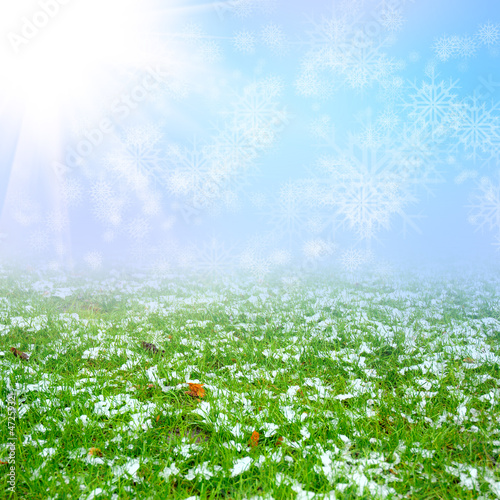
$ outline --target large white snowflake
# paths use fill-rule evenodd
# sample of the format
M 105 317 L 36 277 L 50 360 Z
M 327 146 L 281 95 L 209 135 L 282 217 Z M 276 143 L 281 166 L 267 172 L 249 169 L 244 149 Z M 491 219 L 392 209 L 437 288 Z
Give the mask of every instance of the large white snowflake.
M 312 21 L 312 28 L 308 33 L 309 40 L 304 43 L 307 49 L 301 65 L 301 72 L 296 80 L 295 85 L 300 94 L 307 96 L 315 96 L 326 97 L 334 90 L 343 85 L 353 89 L 363 90 L 388 79 L 397 69 L 397 64 L 382 51 L 388 40 L 368 35 L 367 25 L 371 20 L 362 21 L 360 12 L 356 11 L 349 14 L 345 12 L 329 17 L 323 17 L 320 22 Z
M 500 126 L 498 114 L 498 102 L 487 109 L 485 103 L 481 101 L 475 96 L 465 100 L 461 109 L 454 127 L 455 134 L 458 138 L 463 147 L 467 157 L 475 162 L 479 159 L 483 158 L 485 153 L 496 143 L 500 140 Z
M 352 18 L 344 14 L 337 14 L 327 17 L 323 16 L 320 21 L 310 20 L 311 29 L 307 30 L 308 39 L 307 44 L 310 50 L 314 52 L 328 50 L 347 49 L 349 45 L 348 38 L 353 26 Z
M 346 222 L 349 228 L 354 230 L 361 239 L 372 239 L 382 229 L 389 229 L 392 215 L 401 211 L 402 205 L 398 184 L 395 180 L 381 176 L 371 176 L 356 171 L 345 177 L 335 191 L 336 199 L 336 213 L 342 222 Z
M 181 198 L 194 210 L 207 210 L 216 215 L 223 208 L 235 211 L 239 209 L 239 194 L 248 184 L 251 178 L 257 175 L 258 171 L 256 161 L 261 153 L 272 146 L 277 136 L 288 123 L 288 115 L 285 109 L 279 107 L 277 99 L 282 89 L 282 82 L 273 76 L 250 84 L 230 104 L 227 111 L 222 113 L 226 118 L 220 126 L 214 127 L 214 134 L 204 147 L 183 148 L 173 145 L 167 148 L 168 175 L 166 181 L 167 186 L 171 193 Z
M 157 126 L 152 125 L 144 126 L 132 127 L 125 131 L 124 135 L 119 141 L 118 145 L 105 159 L 109 169 L 120 178 L 132 185 L 135 186 L 141 184 L 146 186 L 150 179 L 159 184 L 164 184 L 165 167 L 162 160 L 160 144 L 162 139 L 162 135 Z
M 448 84 L 443 80 L 437 81 L 438 76 L 432 67 L 429 72 L 429 82 L 424 82 L 419 86 L 414 82 L 409 84 L 415 92 L 409 95 L 409 102 L 404 103 L 404 107 L 409 109 L 409 118 L 418 121 L 428 127 L 434 133 L 442 134 L 446 133 L 452 122 L 459 114 L 462 104 L 454 92 L 458 89 L 458 80 L 450 80 Z
M 258 150 L 266 149 L 273 144 L 276 135 L 289 121 L 289 114 L 279 103 L 277 99 L 282 91 L 283 85 L 280 79 L 274 78 L 268 78 L 246 86 L 241 96 L 238 96 L 232 104 L 230 112 L 223 113 L 229 116 L 226 128 L 239 134 L 247 141 L 249 147 Z
M 347 53 L 342 56 L 341 67 L 347 83 L 351 88 L 360 89 L 371 86 L 375 82 L 379 83 L 386 80 L 389 75 L 393 73 L 396 67 L 394 61 L 388 58 L 386 54 L 381 51 L 381 44 L 375 46 L 371 40 L 368 39 L 362 43 L 353 43 Z
M 324 170 L 330 172 L 326 179 L 327 193 L 323 200 L 326 207 L 331 207 L 330 218 L 334 231 L 339 228 L 347 229 L 355 233 L 359 240 L 373 240 L 382 229 L 389 229 L 394 218 L 398 217 L 418 231 L 412 219 L 405 211 L 405 207 L 416 200 L 410 190 L 411 184 L 407 176 L 402 176 L 398 162 L 402 157 L 383 144 L 379 145 L 373 144 L 368 146 L 359 142 L 360 137 L 352 136 L 349 147 L 344 149 L 336 147 L 335 154 L 325 158 Z

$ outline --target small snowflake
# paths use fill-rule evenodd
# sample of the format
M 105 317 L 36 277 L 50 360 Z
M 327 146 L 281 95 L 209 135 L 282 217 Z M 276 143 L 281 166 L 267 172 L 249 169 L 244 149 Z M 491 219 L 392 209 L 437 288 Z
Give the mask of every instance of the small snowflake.
M 493 24 L 490 22 L 487 23 L 482 25 L 481 24 L 478 35 L 481 42 L 489 47 L 495 44 L 499 41 L 500 35 L 500 29 L 498 24 Z
M 240 18 L 246 18 L 253 14 L 255 10 L 255 0 L 235 0 L 228 3 L 231 7 L 236 16 Z
M 445 62 L 455 55 L 459 46 L 459 41 L 458 37 L 441 36 L 434 44 L 434 51 L 439 60 Z
M 82 193 L 83 189 L 80 183 L 76 180 L 72 179 L 69 179 L 64 181 L 61 189 L 63 198 L 67 204 L 71 207 L 75 207 L 79 205 L 82 200 Z
M 358 270 L 365 261 L 363 254 L 360 250 L 353 249 L 349 249 L 342 254 L 340 261 L 342 265 L 345 270 L 350 272 Z
M 420 56 L 419 52 L 415 51 L 411 51 L 409 55 L 409 61 L 414 63 L 419 61 L 420 60 Z
M 313 137 L 326 141 L 333 138 L 335 133 L 335 127 L 333 123 L 331 123 L 331 117 L 328 115 L 323 115 L 311 122 L 309 129 Z
M 284 85 L 282 79 L 278 77 L 274 76 L 270 76 L 260 81 L 259 90 L 268 98 L 275 98 L 280 97 L 283 91 Z
M 271 23 L 263 27 L 261 34 L 261 38 L 263 43 L 275 53 L 279 55 L 284 53 L 286 50 L 288 41 L 286 36 L 283 31 L 281 27 L 273 23 Z
M 255 35 L 247 30 L 242 30 L 234 35 L 233 40 L 233 44 L 236 51 L 252 55 L 255 51 Z
M 218 62 L 222 60 L 222 50 L 218 42 L 214 40 L 205 40 L 199 44 L 199 51 L 200 55 L 205 62 L 211 63 Z
M 475 38 L 469 36 L 465 36 L 460 39 L 457 50 L 459 56 L 465 58 L 469 58 L 475 56 L 477 51 L 477 42 Z
M 377 122 L 378 125 L 383 132 L 390 132 L 396 129 L 399 124 L 400 120 L 399 116 L 391 109 L 386 110 L 378 117 Z
M 381 23 L 388 31 L 395 32 L 401 30 L 404 20 L 400 10 L 390 7 L 382 12 L 381 17 Z
M 184 25 L 182 31 L 182 35 L 185 40 L 192 42 L 198 42 L 203 38 L 204 34 L 203 28 L 199 24 L 191 22 Z

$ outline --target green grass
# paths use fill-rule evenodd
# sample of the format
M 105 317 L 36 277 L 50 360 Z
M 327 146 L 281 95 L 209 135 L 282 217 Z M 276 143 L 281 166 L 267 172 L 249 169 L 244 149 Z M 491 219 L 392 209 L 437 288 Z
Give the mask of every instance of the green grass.
M 311 499 L 336 498 L 487 499 L 500 497 L 500 395 L 499 382 L 500 298 L 497 275 L 472 276 L 367 276 L 350 279 L 324 274 L 289 280 L 276 276 L 261 282 L 242 277 L 205 283 L 196 277 L 157 277 L 115 273 L 107 276 L 69 276 L 4 270 L 0 280 L 0 390 L 1 395 L 0 460 L 9 461 L 8 396 L 15 397 L 16 493 L 8 493 L 8 464 L 0 465 L 0 488 L 6 498 L 47 499 L 137 498 L 146 499 Z M 205 395 L 198 398 L 188 395 L 188 382 L 204 384 Z M 154 343 L 165 355 L 154 354 L 141 347 L 141 341 Z M 13 356 L 11 346 L 31 354 L 28 362 Z M 259 432 L 258 446 L 248 446 L 253 432 Z

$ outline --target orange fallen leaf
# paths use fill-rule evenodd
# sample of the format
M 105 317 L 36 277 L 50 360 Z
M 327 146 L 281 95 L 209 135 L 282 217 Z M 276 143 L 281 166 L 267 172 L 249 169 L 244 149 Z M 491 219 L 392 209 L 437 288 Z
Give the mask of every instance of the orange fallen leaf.
M 259 437 L 259 433 L 257 431 L 253 431 L 249 442 L 249 446 L 253 447 L 251 448 L 258 446 Z
M 5 462 L 0 460 L 0 465 L 5 465 L 9 463 L 10 462 Z
M 148 384 L 148 386 L 146 387 L 150 388 L 154 388 L 154 384 Z
M 90 449 L 88 454 L 94 456 L 102 457 L 103 455 L 103 454 L 100 449 L 94 447 L 90 448 Z
M 205 391 L 202 386 L 206 384 L 187 383 L 189 384 L 190 391 L 186 391 L 187 394 L 193 397 L 203 397 L 205 393 Z
M 29 360 L 29 354 L 22 352 L 12 347 L 10 349 L 16 357 L 20 357 L 20 358 L 25 360 Z
M 156 422 L 158 422 L 160 418 L 160 415 L 158 415 L 156 419 Z
M 276 446 L 281 446 L 283 441 L 283 437 L 281 436 L 279 437 L 278 438 L 276 442 Z

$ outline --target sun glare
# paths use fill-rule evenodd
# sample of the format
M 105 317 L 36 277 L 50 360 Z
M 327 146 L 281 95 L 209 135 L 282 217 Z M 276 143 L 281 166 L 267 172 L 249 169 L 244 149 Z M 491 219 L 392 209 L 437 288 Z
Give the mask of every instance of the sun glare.
M 4 36 L 0 48 L 0 60 L 2 68 L 2 92 L 5 98 L 21 102 L 26 113 L 46 119 L 51 115 L 82 108 L 95 97 L 97 92 L 104 94 L 111 84 L 119 78 L 119 72 L 138 64 L 140 60 L 141 42 L 141 18 L 137 0 L 87 0 L 83 1 L 57 0 L 41 0 L 37 3 L 16 1 L 16 7 L 0 7 L 0 14 Z

